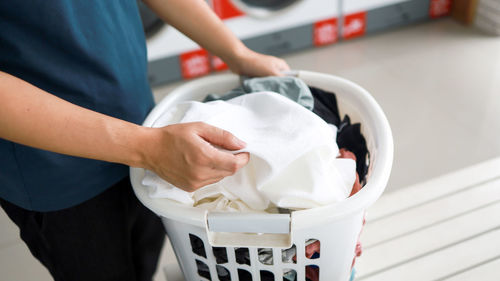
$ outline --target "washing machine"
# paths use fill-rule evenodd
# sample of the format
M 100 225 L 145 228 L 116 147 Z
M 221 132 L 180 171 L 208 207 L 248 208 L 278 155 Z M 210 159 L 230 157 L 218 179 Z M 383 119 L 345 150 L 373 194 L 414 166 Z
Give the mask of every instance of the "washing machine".
M 196 43 L 174 28 L 169 26 L 154 14 L 142 1 L 138 0 L 139 9 L 147 41 L 148 59 L 148 78 L 151 85 L 155 86 L 173 81 L 198 77 L 209 73 L 211 70 L 210 62 L 208 53 Z
M 358 37 L 368 33 L 383 31 L 387 29 L 414 23 L 432 18 L 438 18 L 450 14 L 452 0 L 344 0 L 341 7 L 343 22 L 341 25 L 342 29 L 342 39 L 349 39 Z
M 224 22 L 247 46 L 255 51 L 272 55 L 278 55 L 306 48 L 331 44 L 337 42 L 338 34 L 339 0 L 209 0 L 214 11 Z M 211 57 L 214 70 L 222 70 L 226 68 L 225 64 L 216 57 Z

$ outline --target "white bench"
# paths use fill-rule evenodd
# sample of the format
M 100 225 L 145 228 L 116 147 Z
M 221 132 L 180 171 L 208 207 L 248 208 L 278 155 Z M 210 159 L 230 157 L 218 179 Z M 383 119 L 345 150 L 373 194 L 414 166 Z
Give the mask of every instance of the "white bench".
M 355 266 L 358 272 L 356 280 L 370 281 L 413 280 L 423 281 L 428 280 L 500 280 L 500 158 L 492 160 L 427 181 L 383 196 L 368 211 L 366 225 L 361 238 L 365 251 Z

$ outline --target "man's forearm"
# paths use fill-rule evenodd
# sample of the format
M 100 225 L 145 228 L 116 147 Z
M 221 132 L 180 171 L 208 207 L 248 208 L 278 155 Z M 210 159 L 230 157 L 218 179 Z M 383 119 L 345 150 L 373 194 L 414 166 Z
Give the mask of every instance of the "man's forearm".
M 131 123 L 98 113 L 67 102 L 7 73 L 0 72 L 0 137 L 18 143 L 63 154 L 114 162 L 135 166 L 140 164 L 142 155 L 139 149 L 141 142 L 141 137 L 147 129 Z
M 229 30 L 210 8 L 204 0 L 143 0 L 151 9 L 165 21 L 198 43 L 210 52 L 218 56 L 231 66 L 235 71 L 235 65 L 238 61 L 240 55 L 244 55 L 248 50 L 244 44 Z

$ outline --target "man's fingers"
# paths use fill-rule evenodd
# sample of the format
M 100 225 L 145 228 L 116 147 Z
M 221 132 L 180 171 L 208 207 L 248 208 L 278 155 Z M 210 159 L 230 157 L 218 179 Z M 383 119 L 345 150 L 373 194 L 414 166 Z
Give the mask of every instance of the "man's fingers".
M 239 139 L 229 132 L 213 126 L 204 123 L 200 123 L 199 126 L 198 135 L 208 142 L 215 145 L 228 150 L 238 150 L 244 148 L 246 145 L 246 143 Z
M 212 164 L 211 168 L 214 170 L 221 170 L 230 173 L 225 175 L 226 176 L 231 175 L 247 164 L 249 160 L 249 154 L 245 152 L 236 154 L 233 154 L 229 152 L 220 151 L 216 150 L 211 156 Z
M 250 158 L 250 154 L 247 152 L 243 152 L 233 155 L 236 157 L 237 165 L 237 170 L 238 170 L 244 166 L 248 163 Z
M 232 156 L 234 156 L 233 160 L 235 160 L 235 166 L 233 163 L 229 164 L 222 164 L 225 165 L 226 169 L 217 169 L 216 167 L 216 173 L 212 168 L 212 174 L 213 172 L 212 178 L 208 179 L 204 183 L 204 185 L 215 183 L 219 181 L 228 176 L 231 176 L 248 163 L 249 159 L 249 153 L 245 152 L 241 153 L 239 153 Z
M 238 170 L 248 163 L 249 159 L 249 154 L 245 152 L 246 153 L 239 153 L 235 155 L 231 155 L 235 157 L 230 160 L 236 161 L 236 165 L 232 164 L 228 164 L 228 162 L 221 163 L 223 162 L 214 163 L 214 167 L 207 167 L 201 171 L 203 173 L 210 176 L 199 182 L 198 183 L 199 187 L 205 186 L 211 184 L 218 182 L 224 178 L 232 175 Z M 191 188 L 190 192 L 196 190 L 198 187 Z M 226 167 L 223 169 L 219 166 L 217 166 L 222 164 Z M 221 153 L 228 154 L 230 153 L 222 152 Z M 219 160 L 223 161 L 222 159 Z
M 169 182 L 187 191 L 192 192 L 205 185 L 217 182 L 225 177 L 233 174 L 242 167 L 249 161 L 249 157 L 248 153 L 239 153 L 235 155 L 226 150 L 234 150 L 245 148 L 245 144 L 228 132 L 201 122 L 195 122 L 170 125 L 162 128 L 155 129 L 155 132 L 161 133 L 160 140 L 157 150 L 152 150 L 149 156 L 147 167 Z M 221 150 L 214 146 L 223 147 L 225 150 Z
M 290 69 L 289 65 L 284 60 L 280 59 L 278 59 L 278 61 L 276 63 L 277 73 L 275 75 L 279 76 L 283 76 L 285 74 L 282 72 L 286 71 L 289 71 Z

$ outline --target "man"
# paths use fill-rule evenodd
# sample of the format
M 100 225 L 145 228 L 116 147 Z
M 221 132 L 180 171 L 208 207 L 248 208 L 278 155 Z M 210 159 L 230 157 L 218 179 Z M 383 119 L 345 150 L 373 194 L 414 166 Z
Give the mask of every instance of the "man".
M 130 188 L 127 166 L 148 168 L 178 187 L 191 191 L 231 175 L 248 162 L 248 154 L 233 154 L 216 150 L 211 144 L 231 150 L 242 149 L 245 144 L 227 132 L 203 123 L 178 124 L 160 128 L 147 128 L 139 126 L 153 105 L 151 91 L 147 82 L 145 40 L 135 0 L 24 0 L 0 2 L 0 203 L 8 215 L 20 227 L 20 234 L 32 253 L 48 269 L 55 280 L 150 280 L 155 270 L 164 235 L 159 219 L 138 203 Z M 233 72 L 253 76 L 278 75 L 289 67 L 283 60 L 253 52 L 244 46 L 220 21 L 203 0 L 143 0 L 146 4 L 164 20 L 225 61 Z

